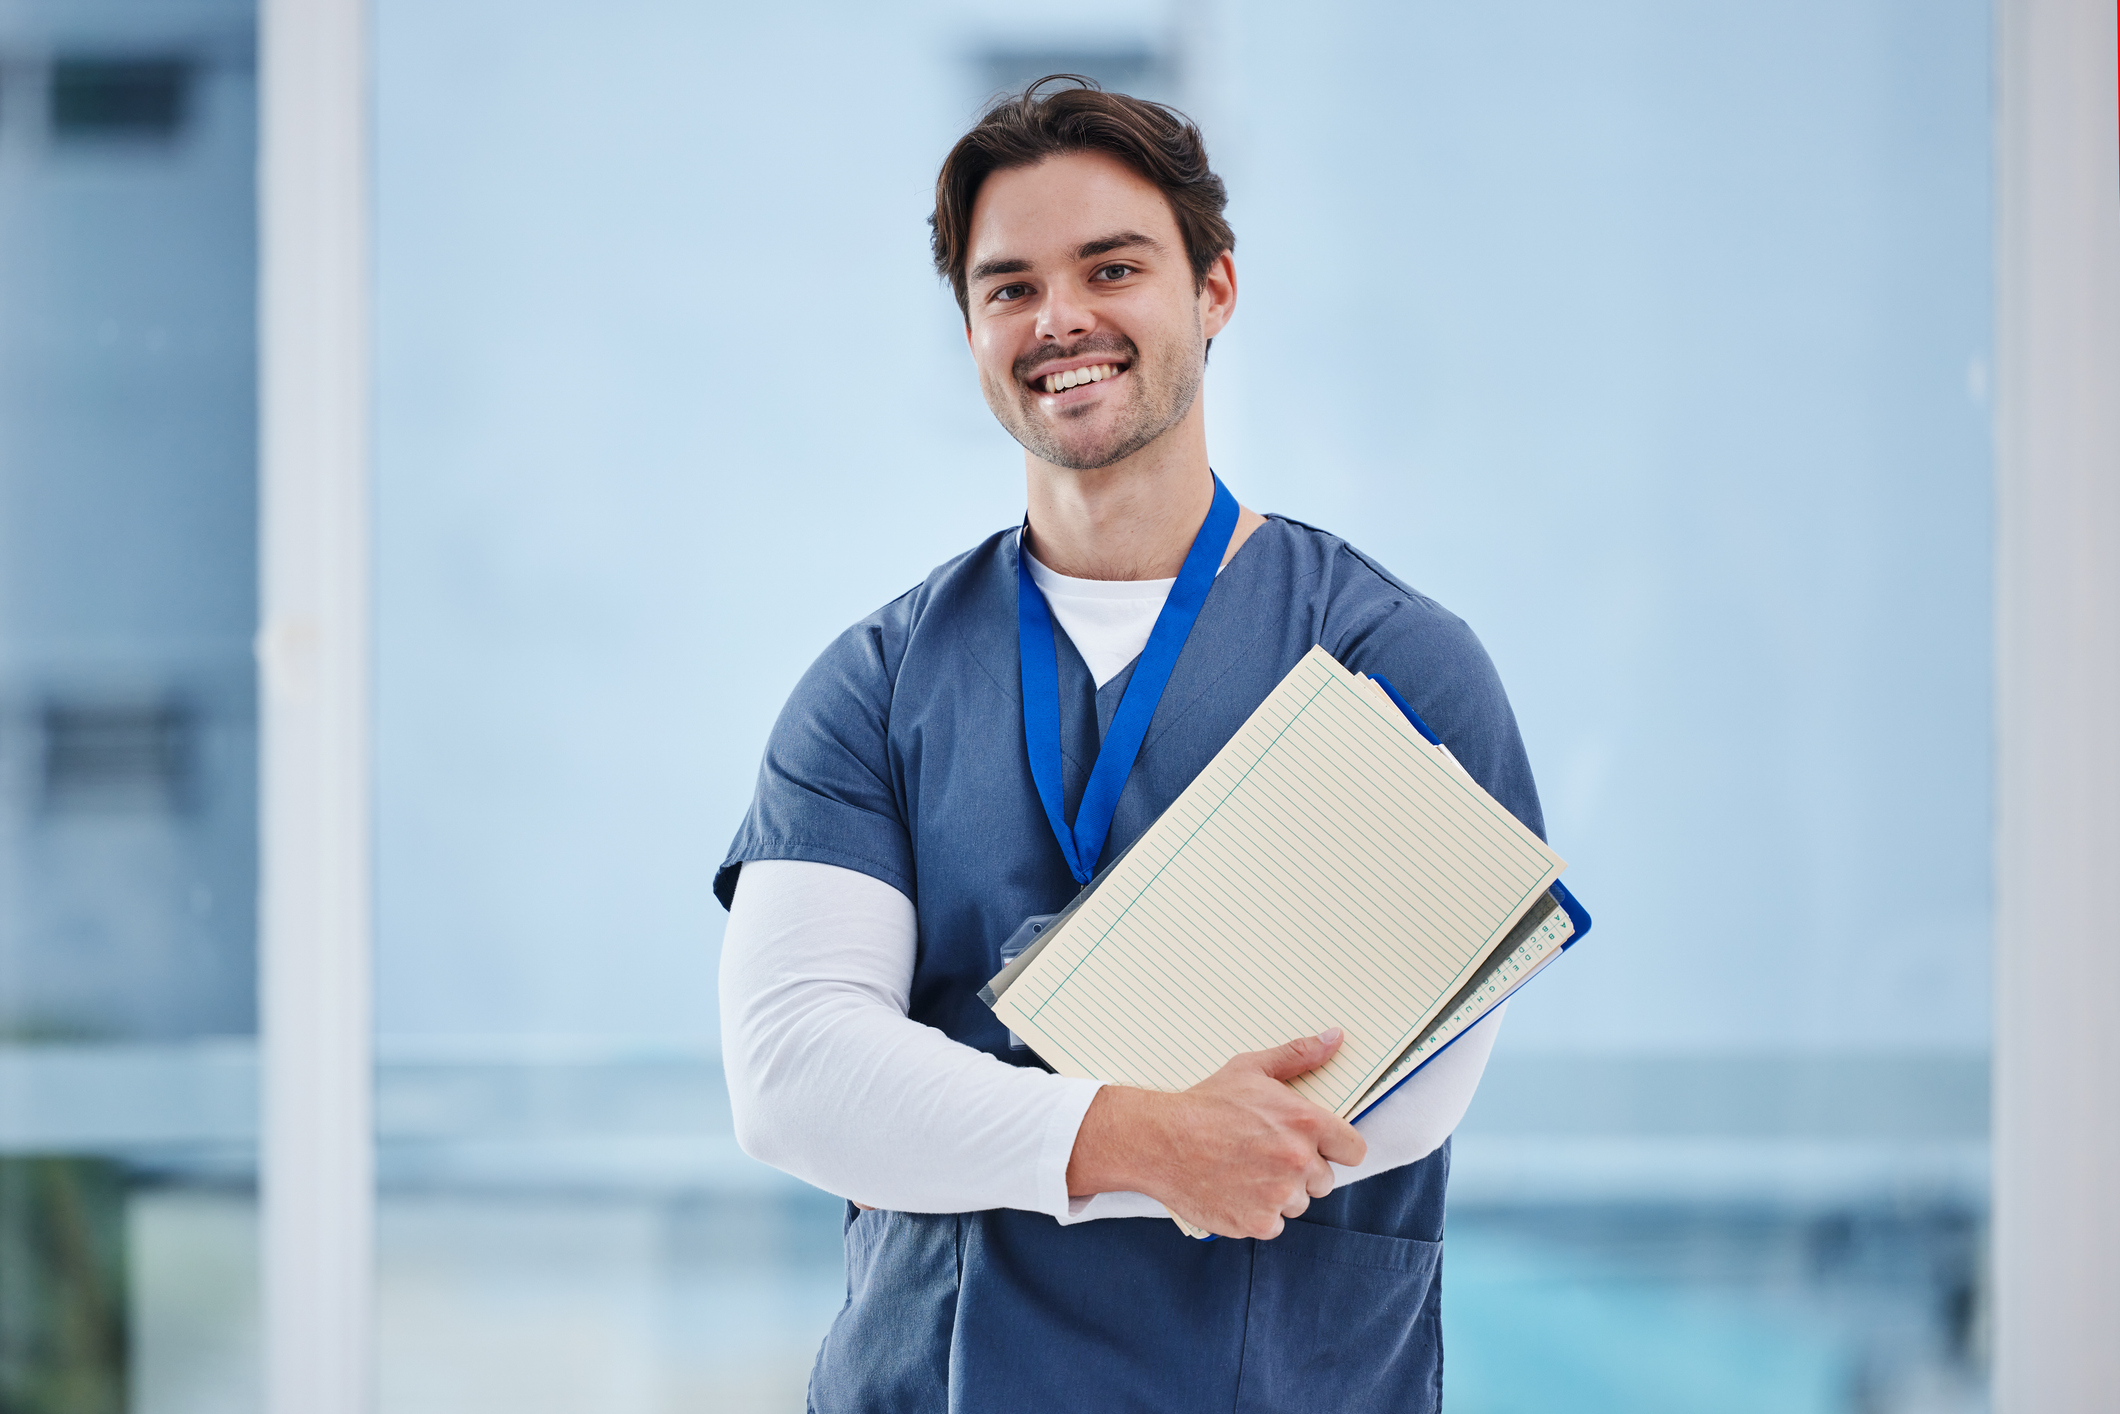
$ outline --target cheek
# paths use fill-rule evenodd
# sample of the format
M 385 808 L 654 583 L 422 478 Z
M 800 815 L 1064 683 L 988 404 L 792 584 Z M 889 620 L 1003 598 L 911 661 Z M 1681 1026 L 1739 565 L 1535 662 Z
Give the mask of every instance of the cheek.
M 970 348 L 981 383 L 990 386 L 1005 386 L 1013 382 L 1013 361 L 1001 347 L 1001 340 L 975 330 L 969 336 Z
M 1014 404 L 1022 394 L 1009 365 L 1004 362 L 998 368 L 975 347 L 974 352 L 975 372 L 982 399 L 998 413 Z
M 1014 379 L 1005 369 L 998 372 L 982 363 L 978 369 L 978 379 L 982 393 L 988 402 L 996 405 L 1014 398 L 1019 392 Z

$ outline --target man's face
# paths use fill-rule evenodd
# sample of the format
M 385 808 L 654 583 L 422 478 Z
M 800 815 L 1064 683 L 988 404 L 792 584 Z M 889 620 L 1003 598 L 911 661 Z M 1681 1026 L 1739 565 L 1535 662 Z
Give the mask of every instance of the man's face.
M 1120 161 L 1102 154 L 1079 153 L 989 175 L 973 206 L 968 257 L 968 337 L 987 402 L 1004 427 L 1033 455 L 1056 466 L 1082 471 L 1110 465 L 1145 447 L 1186 416 L 1198 397 L 1207 341 L 1226 324 L 1234 299 L 1233 269 L 1225 254 L 1203 288 L 1196 288 L 1180 232 L 1163 193 Z

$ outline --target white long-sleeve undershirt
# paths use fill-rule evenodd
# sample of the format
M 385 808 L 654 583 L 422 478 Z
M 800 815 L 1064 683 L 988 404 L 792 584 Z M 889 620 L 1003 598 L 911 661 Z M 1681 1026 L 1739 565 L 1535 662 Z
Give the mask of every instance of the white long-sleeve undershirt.
M 1048 1213 L 1064 1223 L 1111 1217 L 1165 1216 L 1161 1204 L 1137 1192 L 1070 1199 L 1064 1178 L 1078 1128 L 1099 1084 L 1004 1063 L 907 1017 L 918 930 L 912 903 L 892 886 L 856 871 L 810 861 L 756 861 L 743 866 L 725 937 L 720 972 L 720 1006 L 725 1066 L 739 1142 L 747 1153 L 828 1191 L 877 1207 L 914 1212 L 956 1212 L 1008 1207 Z M 1334 1166 L 1337 1182 L 1352 1182 L 1420 1159 L 1437 1149 L 1462 1120 L 1490 1054 L 1505 1003 L 1356 1122 L 1370 1147 L 1362 1166 Z M 1029 567 L 1055 618 L 1101 686 L 1140 653 L 1173 581 L 1094 582 L 1059 575 L 1031 557 Z
M 747 1153 L 825 1190 L 877 1207 L 913 1212 L 956 1212 L 1009 1207 L 1047 1213 L 1065 1223 L 1109 1217 L 1165 1216 L 1161 1204 L 1136 1192 L 1070 1199 L 1065 1175 L 1077 1131 L 1099 1083 L 1006 1064 L 907 1017 L 917 933 L 913 906 L 896 888 L 856 871 L 809 861 L 755 861 L 743 867 L 723 945 L 719 985 L 724 1058 L 738 1141 Z M 1360 1167 L 1334 1166 L 1337 1183 L 1352 1182 L 1420 1159 L 1438 1148 L 1462 1118 L 1486 1064 L 1503 1007 L 1476 1026 L 1357 1122 L 1370 1148 Z

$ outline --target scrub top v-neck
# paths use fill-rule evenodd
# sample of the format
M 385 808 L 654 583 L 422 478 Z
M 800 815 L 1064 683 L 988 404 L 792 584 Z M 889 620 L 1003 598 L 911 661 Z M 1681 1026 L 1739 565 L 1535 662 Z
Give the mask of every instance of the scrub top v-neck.
M 1449 1145 L 1427 1159 L 1335 1191 L 1271 1241 L 1190 1242 L 1165 1220 L 1121 1219 L 1066 1225 L 1044 1215 L 1004 1209 L 951 1215 L 847 1211 L 848 1299 L 821 1351 L 809 1394 L 815 1411 L 1433 1409 L 1440 1397 L 1440 1245 Z M 726 905 L 746 860 L 801 859 L 859 870 L 900 889 L 915 905 L 919 936 L 908 1015 L 1013 1065 L 1036 1065 L 976 995 L 999 965 L 997 948 L 1025 917 L 1060 909 L 1076 891 L 1033 780 L 1021 725 L 1017 534 L 1003 530 L 842 634 L 802 678 L 771 733 L 753 802 L 714 884 Z M 1480 643 L 1462 622 L 1326 531 L 1270 516 L 1215 579 L 1154 710 L 1098 858 L 1107 863 L 1143 832 L 1312 645 L 1399 686 L 1477 780 L 1531 828 L 1543 831 L 1535 788 L 1508 701 Z M 1137 661 L 1098 687 L 1063 632 L 1054 634 L 1063 802 L 1070 819 Z

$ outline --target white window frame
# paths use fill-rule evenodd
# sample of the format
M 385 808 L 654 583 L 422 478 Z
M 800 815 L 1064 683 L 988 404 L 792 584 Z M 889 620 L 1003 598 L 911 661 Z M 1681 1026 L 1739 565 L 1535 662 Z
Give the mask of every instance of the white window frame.
M 2113 858 L 2120 853 L 2120 465 L 2120 127 L 2114 0 L 2001 0 L 1997 13 L 1997 273 L 1996 892 L 1992 1262 L 1995 1409 L 2001 1414 L 2092 1414 L 2120 1399 L 2120 1020 L 2120 926 L 2115 923 Z
M 260 12 L 260 773 L 261 1173 L 265 1409 L 271 1414 L 368 1414 L 374 1381 L 373 1326 L 372 928 L 370 694 L 370 21 L 365 0 L 263 0 Z

